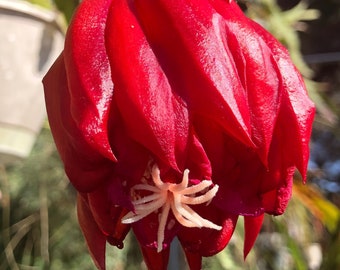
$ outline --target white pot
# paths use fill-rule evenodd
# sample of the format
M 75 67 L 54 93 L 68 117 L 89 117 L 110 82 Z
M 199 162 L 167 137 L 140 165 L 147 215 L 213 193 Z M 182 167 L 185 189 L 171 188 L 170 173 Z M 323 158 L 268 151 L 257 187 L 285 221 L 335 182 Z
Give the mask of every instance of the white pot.
M 22 1 L 14 0 L 0 0 L 0 164 L 6 164 L 19 159 L 22 159 L 28 156 L 32 148 L 36 138 L 46 117 L 43 90 L 41 81 L 44 74 L 61 51 L 64 43 L 64 37 L 55 20 L 56 16 L 55 14 Z

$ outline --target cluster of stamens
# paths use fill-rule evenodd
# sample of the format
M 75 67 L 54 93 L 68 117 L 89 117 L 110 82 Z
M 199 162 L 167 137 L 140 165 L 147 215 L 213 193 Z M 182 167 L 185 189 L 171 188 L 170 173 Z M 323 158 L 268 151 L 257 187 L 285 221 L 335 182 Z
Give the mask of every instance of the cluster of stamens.
M 200 228 L 204 227 L 217 230 L 221 230 L 222 227 L 215 224 L 208 220 L 203 218 L 194 211 L 189 205 L 195 205 L 205 203 L 209 203 L 216 194 L 218 190 L 218 185 L 214 185 L 211 189 L 209 189 L 213 184 L 211 180 L 204 180 L 197 184 L 189 186 L 189 171 L 187 168 L 183 174 L 182 182 L 178 184 L 163 182 L 160 177 L 160 171 L 157 165 L 153 164 L 151 171 L 151 178 L 154 185 L 148 183 L 138 184 L 132 188 L 134 192 L 143 191 L 151 192 L 151 194 L 144 197 L 137 198 L 132 201 L 134 208 L 134 210 L 125 215 L 122 219 L 122 223 L 129 224 L 139 221 L 150 214 L 160 209 L 159 224 L 157 234 L 157 251 L 160 252 L 163 248 L 164 234 L 170 209 L 178 222 L 185 227 L 196 227 Z

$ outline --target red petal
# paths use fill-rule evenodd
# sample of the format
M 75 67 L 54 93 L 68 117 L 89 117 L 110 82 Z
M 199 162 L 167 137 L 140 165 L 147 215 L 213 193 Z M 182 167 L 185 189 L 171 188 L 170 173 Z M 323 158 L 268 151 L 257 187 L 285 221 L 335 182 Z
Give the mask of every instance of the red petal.
M 194 131 L 194 130 L 193 126 L 190 133 L 189 140 L 188 159 L 187 157 L 185 168 L 190 168 L 190 178 L 193 179 L 211 179 L 212 177 L 212 170 L 210 161 L 204 148 Z
M 214 200 L 217 206 L 228 213 L 232 213 L 238 215 L 254 215 L 263 211 L 259 195 L 261 188 L 262 172 L 266 169 L 259 159 L 255 151 L 234 140 L 225 134 L 221 128 L 207 119 L 201 118 L 194 122 L 199 139 L 202 144 L 211 163 L 212 169 L 212 179 L 214 183 L 219 185 L 219 190 Z
M 274 150 L 274 154 L 268 157 L 274 156 L 270 167 L 268 173 L 263 176 L 261 189 L 262 195 L 261 193 L 262 204 L 266 212 L 275 215 L 281 215 L 285 210 L 291 197 L 292 193 L 293 176 L 295 171 L 295 166 L 289 166 L 289 156 L 275 154 L 278 148 L 280 152 L 280 146 Z
M 284 124 L 289 142 L 290 148 L 294 150 L 290 154 L 294 160 L 296 165 L 305 180 L 309 156 L 309 143 L 315 111 L 315 106 L 308 96 L 303 79 L 292 62 L 286 49 L 271 35 L 255 22 L 249 21 L 257 32 L 271 47 L 273 51 L 273 55 L 281 72 L 282 79 L 282 90 L 284 93 L 282 104 L 284 119 L 280 123 L 280 125 Z
M 87 243 L 88 248 L 92 258 L 94 262 L 98 269 L 105 270 L 105 258 L 106 242 L 106 238 L 104 234 L 100 230 L 98 226 L 94 220 L 92 213 L 88 206 L 86 199 L 82 196 L 78 194 L 78 200 L 77 207 L 78 213 L 78 220 Z
M 244 15 L 236 3 L 231 4 L 225 3 L 225 8 L 218 7 L 225 20 L 222 22 L 220 27 L 226 30 L 227 42 L 238 70 L 240 78 L 248 97 L 248 105 L 251 112 L 251 116 L 252 138 L 257 146 L 260 157 L 263 163 L 267 165 L 270 146 L 281 100 L 281 77 L 279 68 L 273 56 L 272 48 L 262 39 L 248 22 L 249 20 Z
M 65 170 L 70 180 L 79 191 L 88 191 L 93 189 L 102 182 L 106 180 L 111 173 L 112 169 L 112 161 L 107 159 L 87 142 L 82 131 L 76 123 L 73 118 L 71 110 L 70 93 L 67 82 L 67 77 L 64 62 L 64 55 L 61 54 L 48 72 L 44 79 L 45 95 L 46 108 L 51 129 L 57 148 L 65 167 Z
M 82 3 L 77 10 L 69 27 L 66 37 L 64 53 L 67 77 L 70 94 L 69 95 L 70 108 L 71 116 L 80 130 L 82 138 L 94 149 L 99 152 L 108 159 L 115 161 L 109 142 L 107 131 L 107 126 L 108 114 L 113 93 L 113 86 L 108 58 L 105 50 L 104 37 L 105 26 L 108 10 L 112 0 L 87 0 Z
M 173 93 L 169 82 L 147 42 L 146 38 L 140 28 L 139 24 L 130 8 L 131 3 L 117 0 L 113 2 L 107 23 L 107 36 L 106 44 L 112 70 L 112 76 L 115 86 L 115 92 L 114 96 L 129 136 L 151 151 L 158 159 L 177 170 L 183 166 L 183 152 L 186 152 L 188 132 L 188 115 L 187 110 L 180 98 Z
M 98 226 L 101 230 L 109 239 L 111 244 L 115 245 L 119 248 L 123 246 L 123 241 L 130 228 L 130 225 L 122 224 L 120 219 L 129 211 L 125 208 L 121 207 L 121 205 L 129 206 L 131 203 L 127 196 L 126 196 L 122 190 L 122 188 L 118 189 L 118 185 L 114 185 L 117 190 L 114 194 L 110 194 L 111 188 L 107 185 L 103 185 L 95 191 L 87 194 L 88 202 L 89 207 L 92 213 L 94 219 Z M 114 199 L 110 196 L 115 195 Z
M 230 53 L 226 48 L 220 32 L 221 29 L 214 24 L 218 15 L 214 13 L 208 1 L 202 0 L 193 2 L 184 0 L 178 1 L 154 1 L 145 0 L 134 2 L 137 16 L 150 45 L 155 53 L 174 90 L 186 101 L 191 112 L 199 116 L 204 115 L 221 125 L 228 133 L 249 146 L 253 146 L 249 132 L 249 114 L 242 85 L 238 79 L 236 68 L 232 61 Z
M 141 220 L 134 223 L 132 225 L 133 230 L 136 237 L 141 246 L 151 248 L 157 250 L 157 232 L 159 224 L 159 213 L 154 212 L 145 217 Z M 168 220 L 168 224 L 171 219 L 174 225 L 175 226 L 166 226 L 164 233 L 163 249 L 169 249 L 171 243 L 173 239 L 176 235 L 178 231 L 178 223 L 174 219 L 172 213 L 169 213 Z
M 264 215 L 263 213 L 262 215 L 261 215 L 257 217 L 253 217 L 245 216 L 244 219 L 244 228 L 245 232 L 244 241 L 244 257 L 245 259 L 253 246 L 262 226 Z
M 221 211 L 217 209 L 212 206 L 207 206 L 198 206 L 194 209 L 200 215 L 204 218 L 218 225 L 222 226 L 222 229 L 220 231 L 212 229 L 206 228 L 193 228 L 181 227 L 177 235 L 180 242 L 183 247 L 185 252 L 196 253 L 202 256 L 211 256 L 216 254 L 225 248 L 229 241 L 234 231 L 238 217 L 237 215 L 227 215 Z
M 291 154 L 293 160 L 304 177 L 306 173 L 307 164 L 309 153 L 309 148 L 308 144 L 310 136 L 312 123 L 314 115 L 314 105 L 308 97 L 306 91 L 303 80 L 300 74 L 293 64 L 287 51 L 274 37 L 255 22 L 246 17 L 234 1 L 230 5 L 227 1 L 213 0 L 209 0 L 220 14 L 226 19 L 225 23 L 228 36 L 228 43 L 232 50 L 241 78 L 248 93 L 250 109 L 251 107 L 253 140 L 259 147 L 261 156 L 263 161 L 269 152 L 269 148 L 277 115 L 280 109 L 284 108 L 285 121 L 277 124 L 279 125 L 286 124 L 285 129 L 291 139 L 287 145 L 294 150 Z
M 186 257 L 190 270 L 201 270 L 202 268 L 202 255 L 201 255 L 198 253 L 194 253 L 187 250 L 185 250 L 185 253 Z
M 158 253 L 156 249 L 154 248 L 149 248 L 141 245 L 142 255 L 143 253 L 144 260 L 148 268 L 148 270 L 166 270 L 168 265 L 170 250 L 170 248 L 165 249 Z

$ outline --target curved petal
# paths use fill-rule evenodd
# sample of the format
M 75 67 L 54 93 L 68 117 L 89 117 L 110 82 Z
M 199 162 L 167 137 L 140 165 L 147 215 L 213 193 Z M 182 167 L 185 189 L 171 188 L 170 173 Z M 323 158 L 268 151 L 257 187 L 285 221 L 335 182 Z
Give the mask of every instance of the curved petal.
M 245 100 L 243 88 L 238 78 L 236 68 L 232 61 L 229 49 L 224 46 L 223 38 L 215 21 L 222 19 L 211 7 L 207 0 L 199 0 L 194 2 L 186 0 L 166 1 L 136 0 L 134 4 L 136 15 L 151 47 L 168 78 L 172 87 L 186 102 L 191 113 L 208 117 L 212 121 L 216 122 L 236 139 L 252 147 L 253 143 L 250 138 L 249 113 Z
M 159 252 L 158 253 L 156 249 L 147 247 L 141 245 L 141 249 L 144 259 L 145 263 L 149 270 L 166 270 L 168 269 L 168 265 L 170 250 L 170 248 L 168 248 Z
M 294 152 L 299 150 L 295 148 L 297 141 L 292 138 L 292 133 L 285 122 L 287 114 L 282 113 L 279 116 L 278 124 L 275 128 L 275 132 L 269 156 L 270 161 L 268 171 L 263 175 L 260 186 L 262 203 L 267 213 L 278 215 L 283 213 L 285 210 L 291 197 L 292 193 L 293 176 L 296 168 L 296 156 Z
M 200 141 L 193 126 L 191 125 L 188 141 L 188 157 L 186 161 L 185 168 L 190 169 L 190 173 L 191 179 L 212 179 L 212 172 L 211 163 L 205 151 L 204 147 Z
M 189 228 L 181 226 L 181 227 L 177 235 L 180 242 L 186 253 L 197 253 L 203 256 L 211 256 L 216 254 L 225 248 L 229 241 L 234 231 L 238 217 L 237 215 L 227 214 L 218 209 L 214 207 L 200 206 L 196 206 L 195 211 L 200 215 L 214 223 L 222 226 L 222 230 L 217 230 L 206 228 Z
M 64 61 L 64 54 L 61 54 L 43 79 L 46 107 L 49 121 L 51 129 L 57 148 L 65 167 L 65 170 L 72 184 L 80 191 L 86 192 L 94 189 L 99 184 L 107 179 L 112 172 L 112 161 L 106 158 L 89 144 L 83 135 L 82 131 L 73 118 L 71 110 L 70 91 L 68 87 L 67 76 Z
M 225 134 L 221 128 L 207 119 L 201 118 L 195 121 L 195 129 L 202 144 L 211 163 L 212 169 L 212 182 L 219 185 L 219 190 L 212 203 L 217 207 L 224 211 L 238 215 L 258 215 L 263 211 L 259 194 L 260 194 L 263 171 L 266 169 L 259 159 L 255 151 L 246 147 L 240 143 Z
M 81 132 L 81 136 L 93 149 L 114 162 L 115 158 L 110 146 L 107 131 L 107 126 L 108 114 L 113 93 L 113 84 L 111 78 L 111 72 L 104 42 L 104 36 L 105 26 L 108 10 L 112 0 L 85 0 L 79 7 L 74 15 L 66 36 L 64 52 L 64 57 L 69 90 L 70 115 Z
M 283 99 L 280 109 L 285 117 L 280 123 L 280 125 L 285 125 L 284 129 L 286 130 L 288 143 L 294 151 L 290 152 L 291 157 L 305 180 L 307 169 L 309 154 L 309 143 L 315 111 L 315 107 L 313 103 L 308 97 L 306 88 L 303 79 L 292 62 L 286 49 L 271 35 L 256 23 L 248 19 L 249 22 L 256 31 L 267 43 L 273 49 L 273 56 L 277 63 L 280 70 L 281 79 L 282 83 Z
M 244 259 L 245 259 L 253 246 L 259 233 L 262 226 L 264 215 L 263 213 L 262 215 L 255 217 L 244 216 L 244 229 L 245 233 L 244 238 Z
M 230 4 L 225 1 L 213 1 L 217 10 L 223 16 L 224 20 L 220 22 L 220 28 L 225 30 L 226 47 L 231 48 L 230 51 L 233 56 L 233 60 L 237 68 L 239 76 L 247 96 L 247 102 L 250 109 L 252 138 L 257 147 L 257 150 L 263 163 L 268 165 L 268 154 L 278 113 L 281 103 L 281 74 L 272 49 L 270 45 L 262 39 L 254 29 L 237 4 L 233 3 Z
M 129 136 L 151 151 L 160 161 L 176 170 L 183 171 L 183 165 L 187 148 L 187 139 L 189 130 L 188 121 L 188 113 L 185 105 L 180 97 L 174 94 L 168 80 L 159 64 L 157 59 L 150 47 L 141 28 L 132 11 L 127 1 L 117 0 L 112 3 L 107 23 L 106 36 L 106 44 L 112 70 L 112 79 L 115 85 L 115 91 L 114 98 L 120 111 Z
M 109 192 L 113 190 L 108 186 L 111 184 L 105 184 L 98 188 L 97 190 L 87 194 L 88 202 L 88 206 L 92 212 L 93 218 L 98 225 L 98 226 L 105 235 L 111 244 L 116 246 L 119 248 L 123 247 L 123 241 L 130 229 L 130 225 L 122 224 L 120 219 L 128 212 L 127 208 L 123 208 L 121 205 L 128 207 L 131 203 L 127 197 L 124 193 L 122 188 L 120 189 L 116 189 L 115 196 L 111 196 L 114 195 Z
M 202 255 L 196 252 L 191 252 L 187 250 L 184 250 L 185 254 L 189 267 L 190 270 L 201 270 L 202 268 Z
M 105 260 L 106 240 L 106 236 L 103 234 L 94 220 L 92 213 L 89 207 L 88 208 L 88 203 L 85 194 L 85 197 L 78 195 L 77 202 L 77 210 L 79 223 L 85 238 L 88 247 L 92 258 L 97 268 L 101 270 L 105 270 Z

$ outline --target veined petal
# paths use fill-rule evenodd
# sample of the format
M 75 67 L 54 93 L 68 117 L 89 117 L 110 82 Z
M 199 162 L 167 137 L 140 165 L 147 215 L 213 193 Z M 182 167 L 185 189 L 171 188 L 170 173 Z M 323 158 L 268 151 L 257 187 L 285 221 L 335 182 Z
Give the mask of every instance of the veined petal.
M 195 130 L 193 121 L 191 121 L 190 133 L 189 138 L 189 151 L 188 156 L 191 158 L 188 158 L 186 164 L 185 168 L 190 168 L 191 179 L 212 179 L 212 168 L 211 163 L 207 155 L 206 150 L 203 146 L 197 135 Z

